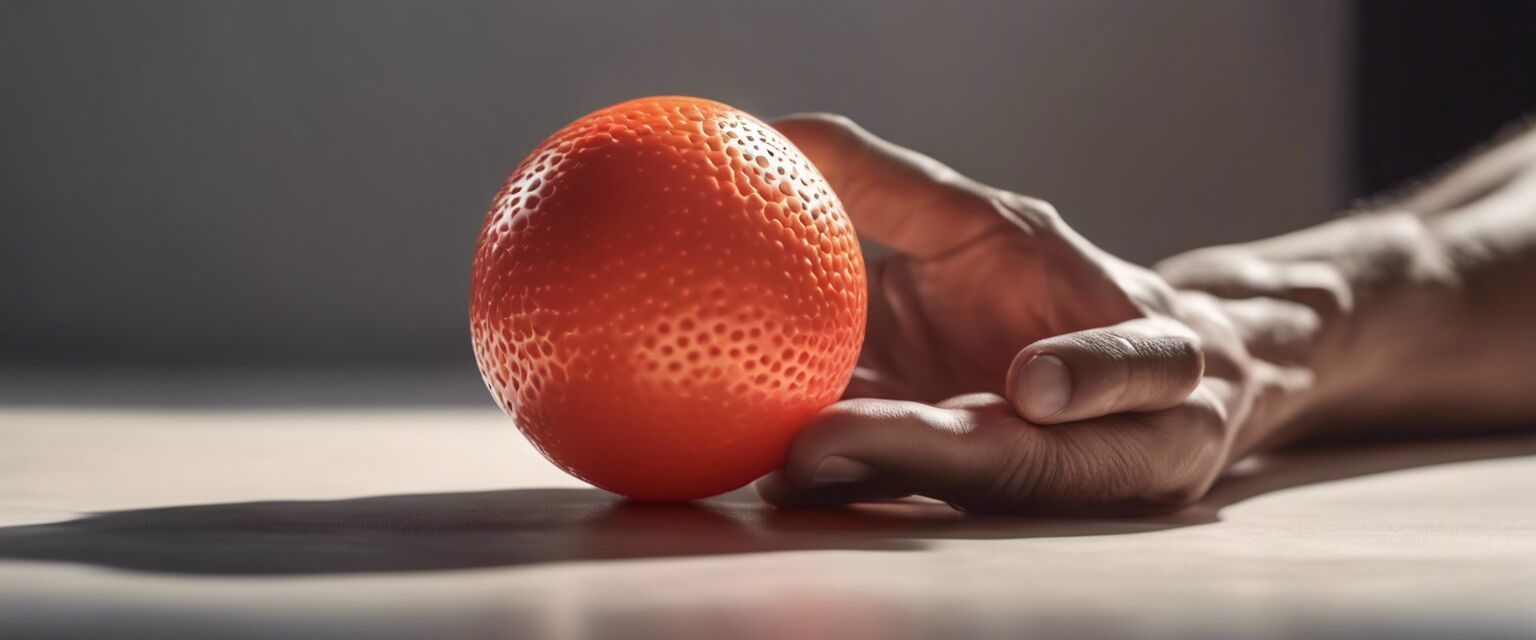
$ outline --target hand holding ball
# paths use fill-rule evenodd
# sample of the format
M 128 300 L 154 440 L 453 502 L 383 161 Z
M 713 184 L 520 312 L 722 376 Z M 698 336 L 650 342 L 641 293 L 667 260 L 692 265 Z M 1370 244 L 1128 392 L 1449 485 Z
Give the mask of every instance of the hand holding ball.
M 474 259 L 469 317 L 477 362 L 490 391 L 537 448 L 560 468 L 599 487 L 641 500 L 688 500 L 736 489 L 781 464 L 792 436 L 810 416 L 840 397 L 856 361 L 865 328 L 865 274 L 857 237 L 837 197 L 803 154 L 768 125 L 729 106 L 699 98 L 663 97 L 629 101 L 585 116 L 550 136 L 513 170 L 485 218 Z

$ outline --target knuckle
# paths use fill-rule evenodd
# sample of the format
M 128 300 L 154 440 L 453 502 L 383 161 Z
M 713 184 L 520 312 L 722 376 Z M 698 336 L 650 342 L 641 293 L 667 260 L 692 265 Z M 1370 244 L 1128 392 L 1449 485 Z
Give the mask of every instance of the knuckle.
M 1261 269 L 1261 262 L 1246 250 L 1231 246 L 1216 246 L 1197 249 L 1165 259 L 1156 263 L 1153 269 L 1171 285 L 1179 288 L 1199 290 L 1217 294 L 1234 294 L 1238 292 L 1252 292 L 1261 290 L 1260 284 L 1268 275 Z
M 1188 506 L 1203 497 L 1214 482 L 1221 466 L 1219 462 L 1227 448 L 1230 433 L 1224 411 L 1217 402 L 1206 394 L 1197 392 L 1181 407 L 1171 412 L 1162 424 L 1166 453 L 1156 476 L 1156 480 L 1141 497 L 1143 501 L 1153 505 L 1175 508 Z
M 1159 340 L 1166 346 L 1171 355 L 1180 360 L 1200 359 L 1202 349 L 1200 341 L 1195 336 L 1180 334 L 1162 336 Z
M 1128 339 L 1111 330 L 1104 329 L 1078 332 L 1064 337 L 1062 341 L 1064 346 L 1088 356 L 1093 361 L 1106 364 L 1121 363 L 1131 358 L 1136 352 L 1135 345 Z
M 971 496 L 954 502 L 969 511 L 1004 511 L 1015 510 L 1030 502 L 1031 498 L 1042 493 L 1046 480 L 1058 465 L 1051 459 L 1053 448 L 1041 445 L 1040 439 L 1050 436 L 1031 428 L 1020 428 L 997 451 L 996 472 L 991 475 L 989 483 Z
M 1151 478 L 1149 457 L 1140 436 L 1129 433 L 1096 432 L 1056 436 L 1053 445 L 1037 454 L 1037 469 L 1023 497 L 1030 506 L 1049 511 L 1063 512 L 1114 504 L 1146 492 Z
M 788 120 L 801 122 L 820 127 L 829 131 L 846 135 L 860 131 L 861 127 L 851 118 L 843 114 L 830 112 L 813 112 L 791 116 Z
M 1324 321 L 1336 319 L 1348 313 L 1354 305 L 1353 297 L 1346 279 L 1335 267 L 1318 262 L 1305 262 L 1287 266 L 1280 270 L 1279 278 L 1283 281 L 1285 298 L 1310 308 Z
M 1210 442 L 1225 443 L 1232 436 L 1226 407 L 1207 390 L 1197 389 L 1186 401 L 1186 406 L 1190 407 L 1190 420 L 1192 429 L 1199 437 L 1201 442 Z
M 1096 502 L 1105 503 L 1121 500 L 1147 492 L 1157 481 L 1160 471 L 1156 464 L 1156 446 L 1154 435 L 1136 430 L 1112 434 L 1105 434 L 1094 443 L 1097 454 L 1094 458 L 1103 459 L 1106 463 L 1085 476 L 1092 478 L 1093 497 Z
M 1082 371 L 1080 374 L 1074 371 L 1074 382 L 1081 381 L 1090 388 L 1092 393 L 1114 406 L 1120 406 L 1131 398 L 1134 364 L 1137 348 L 1133 342 L 1113 331 L 1107 330 L 1081 332 L 1068 337 L 1066 343 L 1068 353 L 1077 352 L 1076 362 L 1068 365 Z
M 1145 418 L 1144 424 L 1112 429 L 1075 430 L 1023 429 L 999 447 L 990 481 L 950 497 L 949 502 L 964 510 L 986 512 L 1017 511 L 1070 512 L 1121 507 L 1155 511 L 1173 511 L 1188 507 L 1203 498 L 1215 480 L 1226 441 L 1223 414 L 1211 398 L 1201 397 L 1176 409 Z
M 1204 354 L 1201 344 L 1193 337 L 1181 335 L 1170 335 L 1143 339 L 1137 343 L 1136 368 L 1141 369 L 1138 373 L 1157 383 L 1157 387 L 1172 390 L 1180 389 L 1191 390 L 1204 371 Z
M 1042 216 L 1053 219 L 1060 219 L 1060 215 L 1055 206 L 1046 200 L 1013 192 L 1006 192 L 1006 197 L 1011 204 L 1020 209 L 1030 211 Z
M 1183 439 L 1139 429 L 1125 431 L 1066 435 L 1042 430 L 1018 438 L 999 453 L 997 472 L 989 484 L 946 498 L 952 505 L 969 512 L 1016 512 L 1020 511 L 1071 512 L 1134 507 L 1139 510 L 1173 511 L 1195 504 L 1205 495 L 1214 479 L 1208 465 L 1194 462 L 1199 454 L 1167 456 L 1163 451 L 1178 446 Z
M 1064 223 L 1059 211 L 1050 203 L 1044 200 L 1009 191 L 993 190 L 992 199 L 995 205 L 1013 225 L 1035 234 L 1048 234 L 1058 232 Z

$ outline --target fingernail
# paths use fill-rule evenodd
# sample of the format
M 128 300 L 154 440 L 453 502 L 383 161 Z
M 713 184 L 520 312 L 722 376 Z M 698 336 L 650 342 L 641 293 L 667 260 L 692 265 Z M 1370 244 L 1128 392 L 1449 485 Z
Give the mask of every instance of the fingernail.
M 856 482 L 869 479 L 875 475 L 875 469 L 863 463 L 843 456 L 831 455 L 823 459 L 814 472 L 811 479 L 811 486 L 821 486 Z
M 1043 419 L 1053 416 L 1065 408 L 1070 398 L 1072 383 L 1070 372 L 1062 360 L 1054 355 L 1037 355 L 1026 363 L 1023 373 L 1022 403 L 1028 418 Z

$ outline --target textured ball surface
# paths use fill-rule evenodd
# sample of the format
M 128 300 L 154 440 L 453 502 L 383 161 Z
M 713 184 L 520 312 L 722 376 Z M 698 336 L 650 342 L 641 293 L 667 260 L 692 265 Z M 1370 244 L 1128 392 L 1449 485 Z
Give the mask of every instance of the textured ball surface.
M 470 317 L 476 361 L 492 394 L 536 447 L 562 469 L 601 488 L 642 500 L 688 500 L 733 490 L 782 464 L 791 437 L 812 414 L 837 399 L 848 382 L 863 338 L 866 308 L 864 268 L 854 228 L 824 179 L 797 148 L 763 122 L 726 105 L 696 98 L 656 97 L 625 102 L 587 115 L 547 138 L 513 171 L 491 205 L 479 237 L 473 266 Z

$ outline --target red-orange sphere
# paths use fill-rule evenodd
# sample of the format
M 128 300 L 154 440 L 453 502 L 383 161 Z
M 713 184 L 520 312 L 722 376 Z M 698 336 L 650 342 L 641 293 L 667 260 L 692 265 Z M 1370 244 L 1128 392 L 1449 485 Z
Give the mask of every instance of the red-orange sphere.
M 769 125 L 724 104 L 695 98 L 660 97 L 632 100 L 587 115 L 548 137 L 514 170 L 493 202 L 479 236 L 473 267 L 470 316 L 475 355 L 489 390 L 536 447 L 563 470 L 604 489 L 642 500 L 687 500 L 730 491 L 781 465 L 791 438 L 809 416 L 839 398 L 851 374 L 863 337 L 866 309 L 865 273 L 856 234 L 836 195 L 804 155 Z

